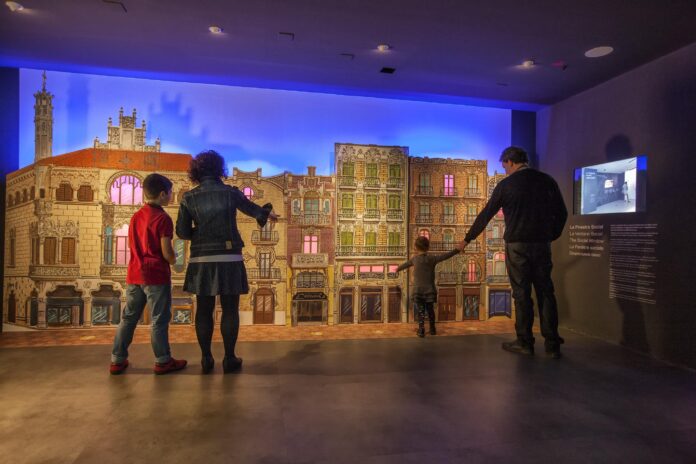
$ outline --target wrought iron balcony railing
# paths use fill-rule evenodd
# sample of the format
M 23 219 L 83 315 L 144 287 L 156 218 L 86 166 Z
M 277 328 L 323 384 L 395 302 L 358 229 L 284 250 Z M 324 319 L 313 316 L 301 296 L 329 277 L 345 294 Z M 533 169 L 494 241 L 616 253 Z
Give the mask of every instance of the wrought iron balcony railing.
M 445 197 L 456 197 L 457 195 L 457 189 L 454 187 L 445 187 L 440 190 L 440 196 Z
M 336 249 L 336 255 L 339 256 L 405 256 L 405 248 L 402 246 L 367 246 L 345 245 L 339 245 Z
M 487 242 L 488 247 L 494 247 L 499 248 L 497 247 L 502 247 L 506 244 L 505 243 L 503 238 L 487 238 L 486 242 Z
M 481 197 L 482 195 L 482 191 L 478 188 L 467 188 L 463 189 L 463 195 L 466 197 Z
M 281 277 L 279 268 L 248 268 L 247 271 L 248 278 L 251 280 L 279 280 Z
M 295 286 L 297 288 L 301 288 L 305 289 L 310 288 L 325 288 L 325 280 L 323 276 L 317 276 L 307 277 L 301 276 L 297 278 Z
M 338 214 L 339 219 L 351 219 L 355 218 L 355 210 L 353 209 L 352 209 L 343 208 L 339 209 Z
M 359 274 L 359 278 L 362 279 L 383 279 L 384 277 L 384 272 L 378 273 L 380 272 L 360 272 Z
M 432 215 L 429 213 L 420 213 L 416 215 L 416 223 L 421 224 L 428 224 L 432 223 Z
M 443 252 L 451 251 L 457 246 L 457 242 L 453 241 L 430 241 L 430 251 Z
M 442 224 L 455 224 L 456 222 L 456 215 L 454 214 L 442 214 L 440 219 Z
M 366 177 L 365 178 L 363 184 L 365 188 L 379 188 L 380 186 L 380 181 L 378 177 L 370 176 Z
M 389 209 L 387 212 L 387 220 L 396 220 L 400 221 L 403 220 L 403 210 L 399 209 Z
M 473 223 L 478 215 L 470 215 L 468 214 L 464 216 L 464 220 L 465 224 L 473 224 Z
M 467 253 L 475 253 L 480 252 L 482 248 L 479 242 L 471 242 L 466 246 L 465 251 Z
M 295 225 L 329 225 L 331 222 L 331 217 L 329 214 L 314 212 L 303 212 L 299 214 L 293 214 L 291 217 L 291 223 Z
M 507 275 L 488 275 L 486 278 L 487 282 L 492 283 L 508 283 L 509 279 Z
M 279 235 L 278 231 L 254 230 L 252 233 L 251 240 L 252 244 L 274 244 L 278 243 L 279 239 Z
M 380 219 L 380 211 L 377 209 L 366 209 L 363 214 L 363 218 L 366 219 Z
M 462 277 L 462 283 L 468 283 L 472 284 L 476 283 L 480 283 L 481 279 L 481 272 L 477 270 L 478 271 L 472 272 L 465 271 L 461 273 Z
M 355 178 L 354 176 L 339 176 L 338 179 L 338 185 L 341 187 L 356 187 L 356 183 Z
M 434 187 L 430 186 L 417 185 L 415 188 L 415 195 L 424 196 L 432 196 L 433 194 L 433 188 Z
M 44 264 L 29 265 L 29 278 L 36 280 L 73 280 L 80 277 L 80 265 Z
M 387 181 L 387 188 L 390 189 L 399 189 L 403 188 L 404 184 L 404 178 L 390 177 Z
M 440 283 L 457 283 L 458 277 L 459 274 L 457 272 L 443 271 L 442 272 L 438 272 L 437 276 L 439 284 Z

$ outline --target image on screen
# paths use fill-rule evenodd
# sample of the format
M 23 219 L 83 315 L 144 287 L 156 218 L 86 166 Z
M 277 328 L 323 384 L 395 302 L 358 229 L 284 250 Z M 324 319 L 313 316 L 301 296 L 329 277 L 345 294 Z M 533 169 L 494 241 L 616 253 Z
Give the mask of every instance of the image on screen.
M 645 210 L 645 191 L 647 160 L 645 155 L 576 169 L 574 175 L 575 182 L 574 197 L 575 214 L 585 215 L 594 214 L 629 213 L 641 212 Z

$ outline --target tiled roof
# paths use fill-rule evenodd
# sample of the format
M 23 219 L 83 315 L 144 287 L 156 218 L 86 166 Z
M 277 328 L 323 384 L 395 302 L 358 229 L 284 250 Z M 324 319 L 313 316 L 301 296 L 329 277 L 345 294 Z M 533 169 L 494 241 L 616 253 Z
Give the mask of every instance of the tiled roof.
M 40 160 L 33 164 L 9 174 L 8 178 L 14 177 L 30 170 L 36 165 L 47 165 L 73 167 L 134 170 L 139 171 L 161 171 L 165 172 L 180 171 L 187 171 L 192 156 L 188 154 L 153 152 L 145 152 L 125 150 L 118 150 L 87 148 Z

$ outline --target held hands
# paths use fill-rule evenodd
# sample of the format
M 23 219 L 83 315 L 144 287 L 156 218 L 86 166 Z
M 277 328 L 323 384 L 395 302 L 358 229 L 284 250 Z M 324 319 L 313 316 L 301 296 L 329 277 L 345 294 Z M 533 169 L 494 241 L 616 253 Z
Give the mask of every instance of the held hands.
M 278 221 L 279 217 L 280 216 L 273 212 L 270 212 L 268 218 L 268 220 L 274 223 Z
M 463 240 L 460 244 L 455 247 L 457 249 L 461 252 L 465 252 L 464 251 L 469 242 L 465 240 Z

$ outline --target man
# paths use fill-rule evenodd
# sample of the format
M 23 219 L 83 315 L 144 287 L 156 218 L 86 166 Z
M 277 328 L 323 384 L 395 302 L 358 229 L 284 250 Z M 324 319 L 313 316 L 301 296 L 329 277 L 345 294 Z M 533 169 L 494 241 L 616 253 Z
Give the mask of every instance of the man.
M 528 166 L 528 156 L 524 149 L 512 146 L 503 150 L 500 160 L 507 175 L 495 188 L 490 199 L 475 221 L 458 248 L 462 250 L 481 233 L 496 213 L 502 208 L 505 222 L 505 234 L 506 264 L 516 310 L 516 341 L 502 343 L 503 350 L 528 355 L 534 355 L 534 338 L 532 334 L 534 314 L 531 290 L 533 284 L 536 294 L 542 335 L 545 337 L 545 352 L 556 359 L 561 358 L 560 345 L 564 342 L 558 333 L 558 321 L 557 306 L 551 274 L 552 265 L 550 243 L 560 236 L 567 218 L 567 211 L 558 186 L 552 177 Z

